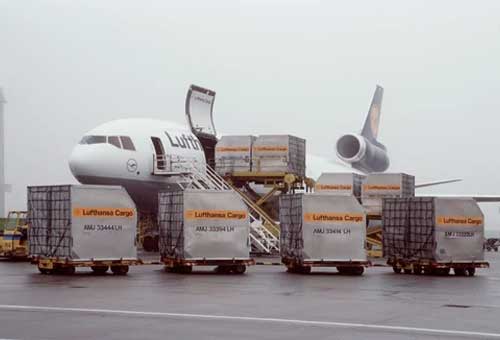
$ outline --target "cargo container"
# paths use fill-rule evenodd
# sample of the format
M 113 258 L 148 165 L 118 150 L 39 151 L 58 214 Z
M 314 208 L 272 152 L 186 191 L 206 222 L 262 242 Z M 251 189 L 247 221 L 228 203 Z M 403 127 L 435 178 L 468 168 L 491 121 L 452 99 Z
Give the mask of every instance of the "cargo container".
M 315 193 L 341 195 L 354 196 L 360 199 L 361 195 L 361 187 L 365 176 L 354 173 L 322 173 L 316 182 L 315 187 Z
M 103 274 L 111 267 L 112 273 L 122 275 L 128 272 L 129 265 L 139 264 L 135 242 L 136 234 L 137 215 L 136 208 L 134 203 L 124 188 L 115 186 L 69 185 L 59 186 L 34 186 L 28 187 L 28 218 L 29 228 L 28 237 L 30 258 L 43 274 L 58 273 L 71 274 L 75 272 L 75 267 L 90 267 L 95 273 Z
M 312 267 L 336 267 L 341 274 L 361 275 L 364 271 L 364 267 L 369 266 L 370 262 L 366 258 L 365 246 L 366 228 L 366 219 L 363 208 L 354 196 L 338 196 L 327 194 L 288 194 L 280 196 L 280 249 L 282 262 L 286 265 L 289 272 L 297 273 L 309 273 Z
M 252 152 L 253 142 L 255 141 L 256 137 L 249 135 L 244 135 L 240 136 L 222 136 L 217 143 L 215 150 L 215 169 L 218 174 L 222 176 L 230 175 L 235 173 L 250 172 L 252 163 Z
M 365 208 L 368 215 L 373 216 L 380 216 L 382 213 L 382 199 L 385 197 L 411 197 L 415 196 L 415 180 L 414 176 L 403 173 L 375 173 L 367 175 L 362 186 L 362 203 Z
M 456 275 L 464 275 L 473 276 L 476 268 L 488 267 L 488 263 L 484 261 L 484 251 L 483 247 L 484 233 L 484 218 L 481 210 L 475 200 L 471 199 L 424 197 L 412 197 L 408 198 L 384 198 L 383 203 L 383 252 L 396 273 L 402 272 L 419 274 L 424 273 L 448 274 L 452 267 Z
M 297 175 L 299 177 L 305 177 L 305 166 L 306 140 L 290 135 L 259 135 L 253 144 L 252 165 L 252 172 L 263 173 L 285 173 Z
M 183 191 L 171 192 L 164 192 L 159 194 L 159 209 L 158 220 L 160 235 L 160 254 L 167 271 L 186 273 L 191 273 L 193 266 L 217 266 L 216 271 L 223 273 L 230 273 L 243 274 L 246 270 L 246 266 L 255 263 L 250 257 L 250 246 L 249 235 L 250 227 L 249 214 L 246 206 L 236 192 L 232 191 L 200 190 L 187 189 Z

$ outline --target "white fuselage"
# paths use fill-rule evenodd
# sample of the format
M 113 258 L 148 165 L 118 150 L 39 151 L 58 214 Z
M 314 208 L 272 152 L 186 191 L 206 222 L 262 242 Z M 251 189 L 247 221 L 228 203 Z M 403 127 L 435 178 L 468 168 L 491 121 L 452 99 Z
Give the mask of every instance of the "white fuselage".
M 161 164 L 166 172 L 178 164 L 188 162 L 194 162 L 204 165 L 206 161 L 203 149 L 199 141 L 188 128 L 171 122 L 149 119 L 124 119 L 106 123 L 99 126 L 85 134 L 81 142 L 74 148 L 69 161 L 71 172 L 80 183 L 86 184 L 120 185 L 126 188 L 140 209 L 147 210 L 155 209 L 155 203 L 158 190 L 178 189 L 177 177 L 155 174 L 155 159 L 164 159 Z
M 69 161 L 71 172 L 81 184 L 120 185 L 124 187 L 141 210 L 155 212 L 156 208 L 157 196 L 159 191 L 170 190 L 178 190 L 178 176 L 172 176 L 155 174 L 155 160 L 158 154 L 152 138 L 158 138 L 161 142 L 161 146 L 164 156 L 166 170 L 176 170 L 176 164 L 196 162 L 202 166 L 206 164 L 205 155 L 200 142 L 190 129 L 184 126 L 166 121 L 150 119 L 123 119 L 102 124 L 84 135 L 82 141 L 74 148 Z M 322 172 L 337 172 L 354 171 L 346 166 L 314 155 L 307 155 L 307 174 L 309 178 L 317 179 Z M 133 145 L 133 150 L 127 149 L 124 144 L 123 137 L 129 138 Z

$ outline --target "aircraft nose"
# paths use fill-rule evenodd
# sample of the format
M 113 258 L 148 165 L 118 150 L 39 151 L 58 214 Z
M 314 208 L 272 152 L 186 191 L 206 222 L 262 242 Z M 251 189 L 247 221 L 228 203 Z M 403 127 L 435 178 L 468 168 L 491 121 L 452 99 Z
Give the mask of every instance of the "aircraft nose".
M 75 178 L 82 183 L 86 182 L 83 179 L 83 178 L 90 175 L 95 167 L 94 165 L 96 162 L 96 155 L 90 150 L 84 146 L 80 145 L 76 145 L 73 149 L 69 158 L 69 164 L 70 170 Z

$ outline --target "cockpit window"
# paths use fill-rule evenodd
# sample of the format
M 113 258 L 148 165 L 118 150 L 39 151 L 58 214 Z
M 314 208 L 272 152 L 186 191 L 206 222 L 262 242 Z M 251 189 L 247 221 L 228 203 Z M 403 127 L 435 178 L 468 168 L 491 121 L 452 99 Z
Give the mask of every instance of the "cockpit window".
M 108 141 L 106 141 L 106 136 L 84 136 L 80 142 L 80 144 L 104 144 Z
M 120 136 L 121 142 L 123 146 L 124 149 L 129 150 L 135 151 L 135 147 L 130 137 L 126 136 Z
M 119 148 L 121 148 L 120 140 L 118 136 L 109 136 L 108 139 L 108 143 L 113 145 Z
M 80 142 L 80 144 L 110 144 L 118 148 L 127 150 L 136 151 L 135 147 L 130 137 L 126 136 L 101 136 L 92 135 L 88 136 L 84 136 Z

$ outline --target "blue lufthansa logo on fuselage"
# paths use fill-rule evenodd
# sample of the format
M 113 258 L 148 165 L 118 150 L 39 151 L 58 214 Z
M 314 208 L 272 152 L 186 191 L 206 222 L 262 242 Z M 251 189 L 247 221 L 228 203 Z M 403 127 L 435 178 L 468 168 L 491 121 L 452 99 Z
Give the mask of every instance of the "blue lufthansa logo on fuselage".
M 135 172 L 137 170 L 138 166 L 138 164 L 136 160 L 134 159 L 129 159 L 127 162 L 127 170 L 130 172 Z

